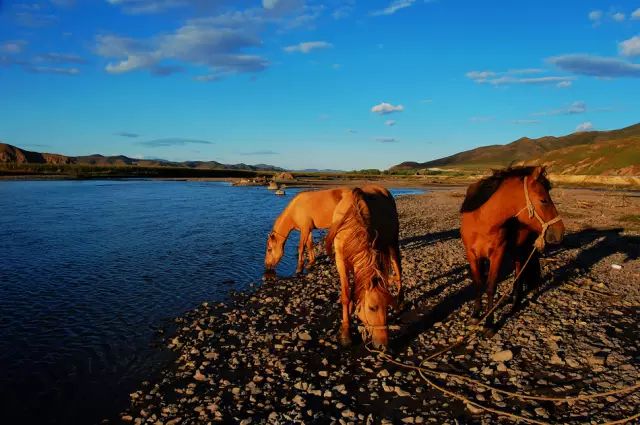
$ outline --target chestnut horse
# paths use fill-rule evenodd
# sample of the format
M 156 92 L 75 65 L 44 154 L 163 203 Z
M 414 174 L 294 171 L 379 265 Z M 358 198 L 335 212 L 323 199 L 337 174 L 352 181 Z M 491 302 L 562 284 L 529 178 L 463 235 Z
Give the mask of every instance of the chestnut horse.
M 466 196 L 461 208 L 461 234 L 476 291 L 476 298 L 471 321 L 475 324 L 481 316 L 482 296 L 485 285 L 484 279 L 486 272 L 487 311 L 492 310 L 498 277 L 506 253 L 513 255 L 516 275 L 520 272 L 530 254 L 532 255 L 518 282 L 514 282 L 513 291 L 514 306 L 518 305 L 522 296 L 522 283 L 533 284 L 540 278 L 539 252 L 532 253 L 534 245 L 541 252 L 544 248 L 545 243 L 558 244 L 562 241 L 565 229 L 564 225 L 549 194 L 550 186 L 544 167 L 537 167 L 515 167 L 502 170 L 495 170 L 491 176 L 484 178 L 468 187 Z M 487 326 L 493 325 L 493 314 L 487 318 Z
M 349 325 L 349 317 L 354 308 L 364 327 L 363 338 L 371 337 L 374 347 L 386 346 L 388 342 L 387 311 L 388 306 L 396 307 L 396 303 L 387 286 L 392 266 L 398 280 L 398 286 L 401 278 L 400 257 L 398 240 L 399 224 L 395 201 L 390 193 L 380 186 L 371 185 L 360 188 L 355 188 L 344 195 L 333 213 L 333 221 L 325 241 L 327 253 L 335 252 L 335 260 L 341 283 L 342 320 L 340 338 L 341 345 L 349 345 L 351 341 Z M 349 274 L 354 276 L 354 287 L 352 292 L 349 282 Z
M 292 200 L 276 220 L 268 237 L 265 258 L 265 268 L 268 273 L 273 273 L 284 252 L 284 246 L 290 232 L 295 229 L 300 231 L 300 240 L 298 250 L 298 260 L 296 273 L 302 273 L 304 266 L 304 250 L 306 245 L 309 263 L 308 268 L 316 262 L 313 247 L 312 229 L 326 229 L 331 225 L 334 209 L 344 195 L 351 191 L 346 188 L 301 192 Z

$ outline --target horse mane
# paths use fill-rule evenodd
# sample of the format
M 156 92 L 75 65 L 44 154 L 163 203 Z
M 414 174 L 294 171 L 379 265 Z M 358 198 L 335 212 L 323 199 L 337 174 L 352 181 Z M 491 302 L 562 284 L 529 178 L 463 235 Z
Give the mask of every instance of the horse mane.
M 522 166 L 510 167 L 504 169 L 492 170 L 492 175 L 484 178 L 473 184 L 468 187 L 465 198 L 460 210 L 461 213 L 474 211 L 486 203 L 502 184 L 504 180 L 515 177 L 520 178 L 531 175 L 537 166 Z M 539 182 L 544 186 L 547 191 L 551 189 L 551 184 L 545 175 L 540 175 Z
M 371 227 L 370 211 L 365 199 L 365 193 L 359 188 L 354 188 L 351 192 L 353 200 L 352 204 L 341 219 L 331 226 L 325 240 L 325 247 L 329 255 L 331 254 L 333 242 L 338 233 L 344 233 L 342 252 L 346 263 L 354 272 L 354 298 L 357 304 L 366 290 L 379 290 L 384 295 L 392 298 L 387 288 L 386 277 L 390 268 L 390 258 L 386 250 L 375 250 L 377 231 Z

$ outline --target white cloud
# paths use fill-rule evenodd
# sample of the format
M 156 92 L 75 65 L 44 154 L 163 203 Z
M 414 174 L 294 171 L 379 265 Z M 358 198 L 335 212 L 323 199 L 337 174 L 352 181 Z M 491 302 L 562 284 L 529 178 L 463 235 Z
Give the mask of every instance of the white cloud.
M 11 41 L 7 41 L 1 44 L 0 45 L 0 52 L 2 52 L 10 54 L 14 54 L 22 52 L 22 51 L 27 44 L 27 41 L 23 40 L 13 40 Z
M 563 55 L 549 58 L 547 61 L 565 71 L 571 72 L 575 74 L 582 75 L 605 78 L 627 77 L 636 78 L 640 78 L 640 64 L 636 64 L 617 58 L 595 56 L 580 54 L 571 54 L 569 55 Z
M 613 14 L 612 13 L 611 17 L 614 21 L 619 22 L 623 22 L 626 18 L 625 14 L 620 12 L 618 12 Z
M 390 127 L 395 125 L 396 123 L 396 121 L 394 120 L 387 120 L 386 122 L 385 120 L 385 125 Z
M 468 78 L 479 84 L 488 84 L 496 86 L 512 85 L 516 84 L 520 85 L 549 85 L 554 84 L 560 87 L 564 87 L 574 79 L 574 77 L 555 76 L 533 77 L 521 77 L 521 75 L 534 74 L 538 74 L 544 72 L 544 70 L 536 69 L 514 69 L 506 72 L 482 71 L 470 71 L 465 74 Z M 565 84 L 561 86 L 558 84 Z
M 537 116 L 560 115 L 574 115 L 581 114 L 587 112 L 587 104 L 583 101 L 576 101 L 566 107 L 549 111 L 534 113 L 533 115 Z
M 603 15 L 603 12 L 600 10 L 592 10 L 588 15 L 589 20 L 596 22 L 600 21 Z
M 638 8 L 632 13 L 631 18 L 631 19 L 636 20 L 640 20 L 640 8 Z
M 533 125 L 538 124 L 542 121 L 538 120 L 520 119 L 516 120 L 511 121 L 515 124 L 520 125 Z
M 323 41 L 312 41 L 308 42 L 303 42 L 296 45 L 287 46 L 283 50 L 289 53 L 298 52 L 306 54 L 314 50 L 319 49 L 324 49 L 333 47 L 333 44 Z
M 106 1 L 112 5 L 121 7 L 126 13 L 133 14 L 150 14 L 163 12 L 167 10 L 179 7 L 183 7 L 189 4 L 189 0 L 108 0 Z
M 396 112 L 402 112 L 404 109 L 403 105 L 393 105 L 389 103 L 383 102 L 377 105 L 376 105 L 371 108 L 371 112 L 376 113 L 382 115 L 384 115 Z
M 394 143 L 399 142 L 399 140 L 395 138 L 389 137 L 377 137 L 375 140 L 381 143 Z
M 257 33 L 262 22 L 260 16 L 251 11 L 246 11 L 206 18 L 191 19 L 174 32 L 146 39 L 135 39 L 111 35 L 98 35 L 96 51 L 100 56 L 116 60 L 107 64 L 105 70 L 110 73 L 123 73 L 139 70 L 146 70 L 159 75 L 166 75 L 181 71 L 181 63 L 208 68 L 207 74 L 196 78 L 202 81 L 212 81 L 232 74 L 260 72 L 269 66 L 269 62 L 261 56 L 245 53 L 245 49 L 260 47 L 261 43 Z
M 492 121 L 494 118 L 491 116 L 474 116 L 470 118 L 470 121 L 474 123 L 479 123 Z
M 640 56 L 640 35 L 631 38 L 627 40 L 625 40 L 619 44 L 619 50 L 621 55 L 631 57 L 636 56 Z
M 572 86 L 572 81 L 566 80 L 565 81 L 561 81 L 558 83 L 557 83 L 556 87 L 561 88 L 568 88 Z
M 575 131 L 578 132 L 584 132 L 593 130 L 593 124 L 589 121 L 581 123 L 577 126 Z
M 374 11 L 370 14 L 373 16 L 391 15 L 402 9 L 407 8 L 411 6 L 415 3 L 415 0 L 395 0 L 386 7 L 386 8 Z

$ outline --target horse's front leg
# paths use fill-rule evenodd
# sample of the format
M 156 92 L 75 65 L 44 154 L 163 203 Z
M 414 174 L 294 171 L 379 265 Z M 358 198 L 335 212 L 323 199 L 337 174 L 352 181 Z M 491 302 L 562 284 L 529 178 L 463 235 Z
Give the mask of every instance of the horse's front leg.
M 300 229 L 300 238 L 298 250 L 298 261 L 296 270 L 296 274 L 301 274 L 304 269 L 304 250 L 307 243 L 307 240 L 309 236 L 309 230 L 306 226 Z
M 475 291 L 475 298 L 473 310 L 469 322 L 472 324 L 477 324 L 481 315 L 483 288 L 483 278 L 481 258 L 475 255 L 476 254 L 468 250 L 467 255 L 469 261 L 472 279 Z
M 389 252 L 391 259 L 391 263 L 394 273 L 394 282 L 397 288 L 398 298 L 398 302 L 399 308 L 403 301 L 404 297 L 403 289 L 401 281 L 402 279 L 401 254 L 397 242 L 389 248 Z
M 500 269 L 501 267 L 505 251 L 505 244 L 502 244 L 494 250 L 490 258 L 490 265 L 487 280 L 487 312 L 492 311 L 494 304 L 494 297 Z M 486 323 L 487 327 L 493 326 L 493 320 L 494 314 L 490 313 L 487 318 Z
M 350 321 L 350 312 L 351 302 L 349 280 L 348 271 L 341 252 L 341 247 L 336 242 L 335 251 L 335 256 L 336 264 L 340 278 L 341 288 L 342 320 L 340 334 L 339 338 L 340 342 L 343 346 L 347 346 L 351 344 L 350 327 L 349 325 Z

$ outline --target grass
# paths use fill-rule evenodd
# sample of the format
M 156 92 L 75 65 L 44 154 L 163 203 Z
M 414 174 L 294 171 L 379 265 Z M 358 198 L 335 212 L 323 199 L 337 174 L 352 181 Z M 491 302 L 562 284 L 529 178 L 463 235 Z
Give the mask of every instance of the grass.
M 618 221 L 635 224 L 636 225 L 640 225 L 640 214 L 629 214 L 618 218 Z

